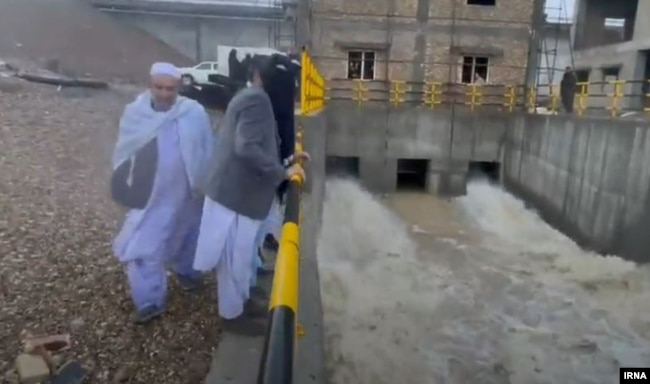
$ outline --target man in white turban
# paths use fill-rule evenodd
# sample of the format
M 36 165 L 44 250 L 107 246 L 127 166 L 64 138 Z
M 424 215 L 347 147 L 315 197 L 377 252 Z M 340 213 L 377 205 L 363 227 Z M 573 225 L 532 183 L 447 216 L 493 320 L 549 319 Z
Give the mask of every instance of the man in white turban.
M 203 178 L 203 169 L 210 157 L 213 139 L 209 118 L 203 107 L 195 101 L 178 95 L 180 84 L 180 73 L 174 65 L 167 63 L 156 63 L 150 69 L 150 87 L 127 106 L 120 121 L 119 134 L 112 161 L 113 175 L 111 182 L 112 195 L 115 201 L 130 209 L 122 228 L 113 245 L 114 254 L 125 266 L 132 298 L 136 311 L 136 322 L 144 323 L 162 314 L 165 308 L 167 285 L 166 263 L 170 265 L 180 285 L 187 290 L 198 286 L 200 274 L 192 268 L 201 216 L 203 200 L 199 192 Z

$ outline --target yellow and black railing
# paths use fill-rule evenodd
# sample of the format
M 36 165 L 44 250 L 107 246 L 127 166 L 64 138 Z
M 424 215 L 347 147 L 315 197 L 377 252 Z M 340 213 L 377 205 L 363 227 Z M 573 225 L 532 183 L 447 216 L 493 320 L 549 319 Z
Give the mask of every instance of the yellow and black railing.
M 301 177 L 295 176 L 290 180 L 288 190 L 286 194 L 286 204 L 284 219 L 276 262 L 269 308 L 269 324 L 260 365 L 258 377 L 258 384 L 292 384 L 294 357 L 297 338 L 299 334 L 298 313 L 299 268 L 300 258 L 300 214 L 301 194 L 303 181 Z M 297 131 L 296 153 L 302 152 L 302 131 Z
M 313 62 L 306 49 L 303 49 L 301 60 L 301 72 L 300 95 L 300 104 L 301 114 L 308 115 L 320 110 L 324 107 L 325 97 L 325 81 Z
M 526 111 L 534 113 L 560 113 L 563 107 L 559 84 L 548 84 L 531 87 L 513 84 L 471 84 L 429 81 L 423 82 L 413 82 L 401 80 L 369 80 L 329 79 L 325 100 L 349 100 L 359 107 L 375 103 L 386 103 L 395 108 L 418 105 L 424 106 L 430 109 L 452 105 L 466 107 L 469 111 L 499 110 L 509 112 Z M 611 80 L 599 82 L 578 82 L 573 99 L 574 113 L 579 116 L 599 112 L 616 118 L 627 112 L 644 112 L 650 115 L 650 80 Z

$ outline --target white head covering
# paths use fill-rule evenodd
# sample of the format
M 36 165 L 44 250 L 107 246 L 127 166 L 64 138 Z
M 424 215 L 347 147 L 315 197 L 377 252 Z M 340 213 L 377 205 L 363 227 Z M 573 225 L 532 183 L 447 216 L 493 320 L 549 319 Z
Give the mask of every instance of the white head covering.
M 177 67 L 170 63 L 164 62 L 157 62 L 152 65 L 150 72 L 150 76 L 164 75 L 172 77 L 176 79 L 181 79 L 181 74 Z

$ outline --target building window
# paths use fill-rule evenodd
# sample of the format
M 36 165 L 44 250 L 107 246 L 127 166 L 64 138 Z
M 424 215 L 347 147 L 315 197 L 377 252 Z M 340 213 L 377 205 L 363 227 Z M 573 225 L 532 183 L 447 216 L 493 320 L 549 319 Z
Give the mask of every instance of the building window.
M 578 69 L 580 70 L 575 70 L 575 74 L 578 82 L 588 82 L 590 77 L 590 74 L 591 70 L 589 69 Z
M 603 81 L 610 81 L 619 80 L 620 71 L 620 67 L 616 66 L 617 67 L 606 67 L 602 68 Z
M 489 6 L 495 6 L 496 4 L 496 0 L 467 0 L 467 4 L 470 5 Z
M 575 70 L 576 79 L 577 79 L 576 93 L 579 94 L 581 93 L 583 86 L 579 83 L 585 83 L 589 82 L 590 77 L 591 73 L 591 69 L 578 69 L 580 70 Z
M 488 82 L 489 78 L 489 57 L 465 56 L 463 59 L 461 78 L 461 83 L 470 84 L 476 83 L 480 84 Z
M 195 65 L 195 69 L 202 70 L 211 70 L 212 68 L 212 64 L 208 63 L 201 63 L 196 66 Z
M 347 78 L 351 79 L 374 80 L 375 76 L 375 68 L 376 56 L 375 52 L 369 51 L 350 51 L 348 54 L 348 69 Z
M 611 81 L 615 81 L 619 80 L 620 72 L 620 67 L 616 66 L 618 67 L 606 67 L 602 68 L 602 78 L 601 91 L 604 91 L 606 86 L 609 85 L 610 80 Z

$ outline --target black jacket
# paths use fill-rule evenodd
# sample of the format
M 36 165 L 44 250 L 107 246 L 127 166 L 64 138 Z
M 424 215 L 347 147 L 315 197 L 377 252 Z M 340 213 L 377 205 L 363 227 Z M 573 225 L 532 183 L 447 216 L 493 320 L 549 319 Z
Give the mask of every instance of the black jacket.
M 299 75 L 299 67 L 292 63 L 289 57 L 274 54 L 271 58 L 274 70 L 270 74 L 266 74 L 264 81 L 264 87 L 271 100 L 280 140 L 280 161 L 283 161 L 294 154 L 296 137 L 295 132 L 295 110 L 296 82 Z M 278 189 L 278 194 L 281 200 L 286 190 L 288 185 L 285 181 Z
M 152 192 L 156 174 L 158 162 L 158 148 L 157 139 L 155 138 L 142 148 L 136 152 L 134 156 L 123 163 L 114 170 L 110 181 L 111 195 L 114 201 L 127 208 L 136 209 L 144 209 L 147 205 Z

